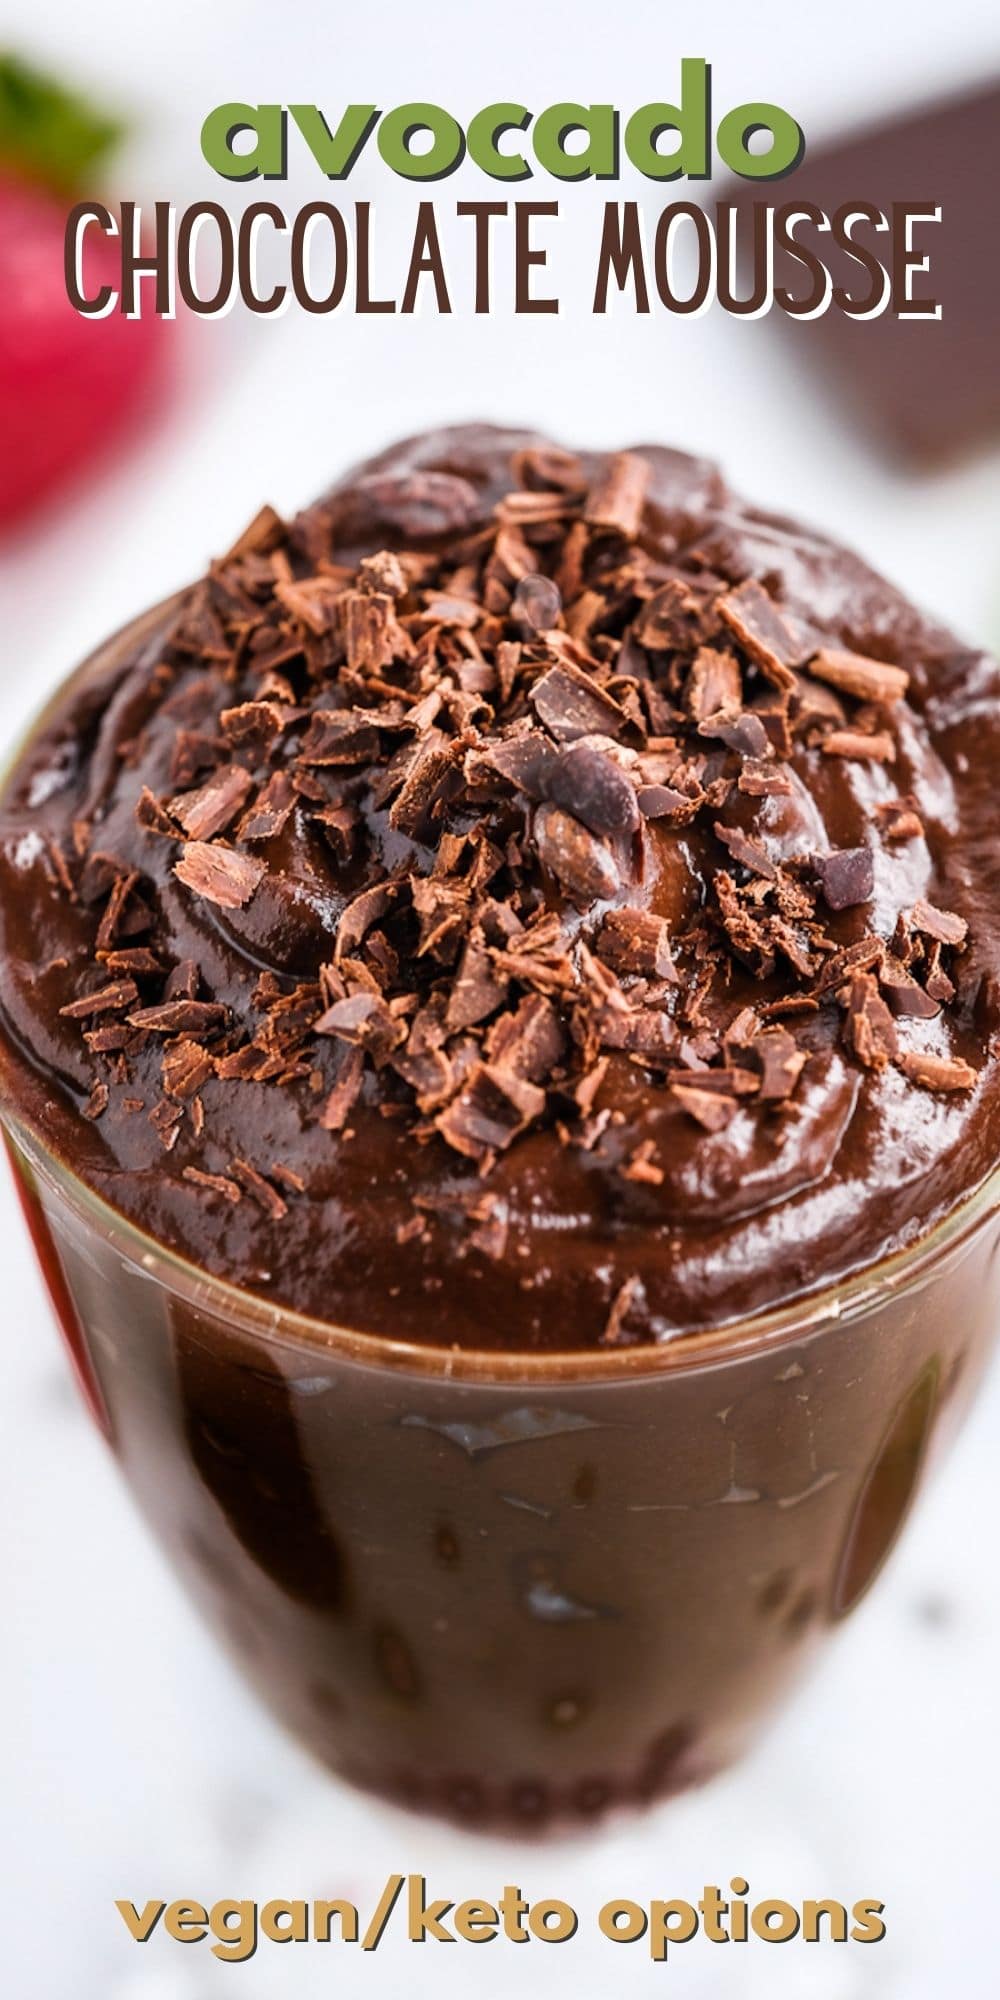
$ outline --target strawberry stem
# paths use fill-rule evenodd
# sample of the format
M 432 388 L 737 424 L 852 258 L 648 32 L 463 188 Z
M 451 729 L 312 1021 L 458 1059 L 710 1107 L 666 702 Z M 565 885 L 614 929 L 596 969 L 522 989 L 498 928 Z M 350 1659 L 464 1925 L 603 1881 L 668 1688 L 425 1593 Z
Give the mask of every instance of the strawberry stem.
M 0 53 L 0 169 L 11 169 L 22 177 L 65 194 L 79 190 L 93 169 L 120 139 L 125 128 L 120 120 L 12 53 Z

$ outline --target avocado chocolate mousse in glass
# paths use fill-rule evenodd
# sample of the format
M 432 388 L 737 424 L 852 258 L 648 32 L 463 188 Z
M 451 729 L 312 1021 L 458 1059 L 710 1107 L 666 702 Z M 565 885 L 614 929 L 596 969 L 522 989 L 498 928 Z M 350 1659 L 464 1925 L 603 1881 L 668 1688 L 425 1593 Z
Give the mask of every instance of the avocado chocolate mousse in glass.
M 85 1392 L 145 1513 L 204 1611 L 276 1711 L 338 1772 L 392 1796 L 476 1822 L 536 1825 L 671 1791 L 711 1774 L 738 1752 L 882 1564 L 925 1471 L 969 1399 L 997 1319 L 1000 877 L 995 831 L 1000 669 L 929 622 L 859 560 L 818 535 L 740 503 L 711 464 L 660 448 L 575 454 L 527 434 L 470 428 L 414 439 L 369 462 L 288 524 L 266 509 L 205 578 L 110 641 L 60 691 L 18 755 L 0 799 L 0 1066 L 4 1122 L 29 1225 Z

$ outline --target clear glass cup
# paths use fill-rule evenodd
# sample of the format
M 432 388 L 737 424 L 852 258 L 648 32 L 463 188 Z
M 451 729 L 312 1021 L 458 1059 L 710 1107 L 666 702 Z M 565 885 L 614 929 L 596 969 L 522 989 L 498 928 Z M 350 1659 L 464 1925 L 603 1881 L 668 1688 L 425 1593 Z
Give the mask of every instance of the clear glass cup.
M 967 1406 L 992 1340 L 1000 1306 L 1000 1174 L 917 1246 L 806 1302 L 661 1347 L 540 1356 L 472 1354 L 408 1345 L 305 1319 L 203 1274 L 120 1218 L 7 1110 L 3 1118 L 20 1194 L 51 1296 L 85 1394 L 145 1515 L 207 1618 L 276 1713 L 336 1772 L 397 1800 L 476 1823 L 536 1827 L 647 1800 L 706 1778 L 738 1755 L 881 1567 L 928 1468 Z
M 473 1823 L 536 1828 L 659 1796 L 710 1776 L 739 1754 L 878 1572 L 931 1465 L 970 1401 L 1000 1319 L 1000 1171 L 916 1245 L 809 1299 L 662 1346 L 541 1355 L 460 1353 L 388 1340 L 302 1317 L 209 1276 L 142 1233 L 91 1191 L 41 1137 L 23 1062 L 0 1035 L 0 1115 L 28 1224 L 81 1386 L 143 1511 L 205 1615 L 273 1709 L 329 1766 L 365 1787 Z M 77 671 L 73 686 L 112 674 L 125 649 L 155 640 L 174 599 L 118 634 Z

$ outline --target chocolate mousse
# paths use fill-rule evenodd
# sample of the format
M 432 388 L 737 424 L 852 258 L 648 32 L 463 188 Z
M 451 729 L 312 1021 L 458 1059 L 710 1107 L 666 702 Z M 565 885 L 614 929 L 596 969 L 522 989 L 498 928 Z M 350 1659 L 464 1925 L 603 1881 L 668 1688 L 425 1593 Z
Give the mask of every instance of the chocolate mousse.
M 0 995 L 7 1100 L 80 1179 L 157 1241 L 251 1293 L 333 1323 L 417 1343 L 521 1352 L 664 1342 L 772 1307 L 840 1279 L 919 1237 L 985 1179 L 1000 1153 L 1000 897 L 994 794 L 1000 759 L 1000 668 L 924 618 L 861 561 L 821 536 L 739 502 L 711 464 L 659 447 L 577 454 L 529 434 L 470 426 L 394 445 L 287 524 L 267 508 L 207 574 L 66 687 L 8 776 L 2 800 Z

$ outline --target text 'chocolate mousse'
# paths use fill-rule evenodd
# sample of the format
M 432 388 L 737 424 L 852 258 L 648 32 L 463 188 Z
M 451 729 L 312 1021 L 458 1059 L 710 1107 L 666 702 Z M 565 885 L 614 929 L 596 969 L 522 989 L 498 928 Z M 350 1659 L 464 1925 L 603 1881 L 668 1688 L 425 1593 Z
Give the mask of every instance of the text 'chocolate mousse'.
M 766 1309 L 851 1273 L 915 1239 L 985 1179 L 1000 1152 L 1000 865 L 994 804 L 1000 760 L 1000 668 L 926 620 L 861 562 L 824 538 L 739 503 L 711 464 L 657 447 L 578 455 L 526 434 L 475 427 L 426 436 L 386 451 L 288 524 L 267 508 L 210 573 L 63 691 L 5 784 L 0 825 L 0 995 L 8 1096 L 83 1181 L 145 1231 L 204 1269 L 315 1318 L 404 1340 L 477 1349 L 564 1350 L 659 1341 Z

